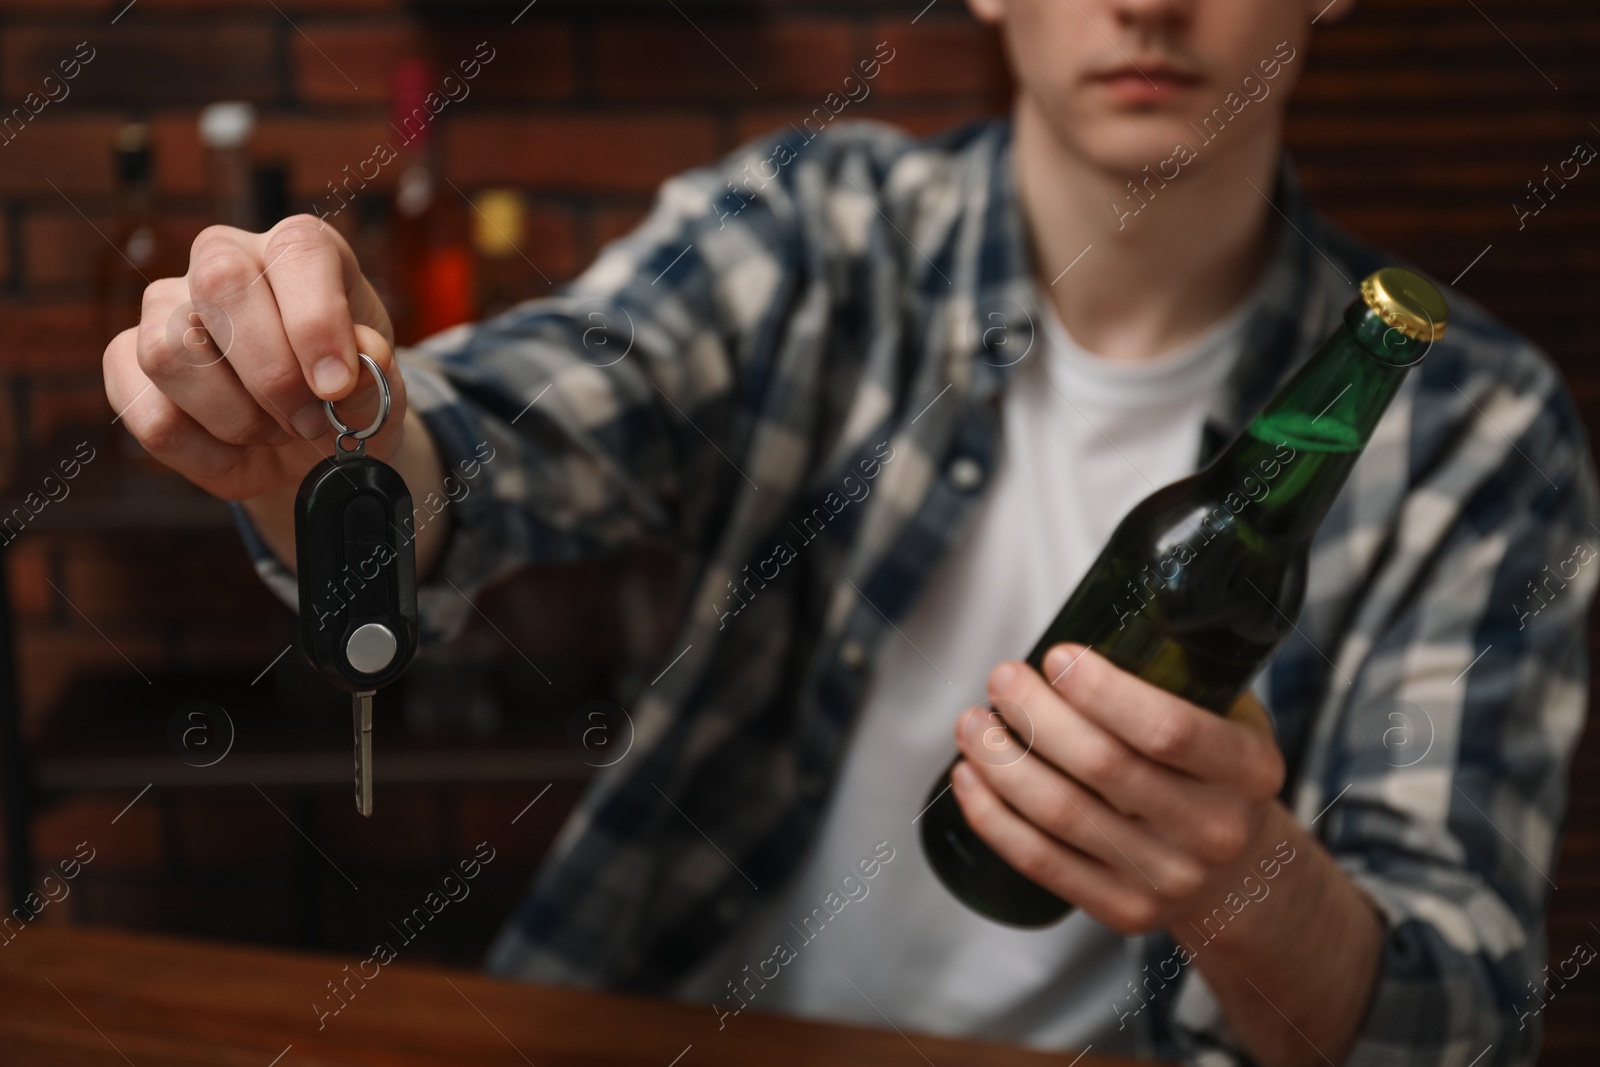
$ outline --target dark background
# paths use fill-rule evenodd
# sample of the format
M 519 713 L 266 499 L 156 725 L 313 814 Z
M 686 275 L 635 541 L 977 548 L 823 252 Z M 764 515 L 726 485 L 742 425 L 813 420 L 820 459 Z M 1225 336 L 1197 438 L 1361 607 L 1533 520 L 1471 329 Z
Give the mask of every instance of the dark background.
M 445 175 L 469 195 L 490 186 L 521 190 L 529 211 L 519 246 L 557 284 L 639 219 L 660 180 L 807 113 L 883 40 L 898 49 L 866 100 L 847 111 L 928 132 L 1003 109 L 1011 91 L 997 42 L 954 0 L 911 2 L 628 3 L 540 1 L 511 25 L 524 2 L 404 4 L 393 0 L 140 0 L 112 23 L 127 1 L 0 0 L 0 100 L 6 113 L 84 39 L 99 56 L 0 156 L 0 465 L 15 484 L 80 424 L 107 429 L 89 269 L 113 223 L 112 135 L 130 118 L 153 124 L 159 210 L 181 250 L 209 220 L 205 155 L 195 131 L 198 108 L 218 98 L 248 99 L 260 110 L 253 155 L 288 165 L 296 210 L 385 135 L 390 71 L 406 55 L 430 55 L 446 67 L 487 38 L 498 53 L 465 100 L 440 118 Z M 291 615 L 259 585 L 226 519 L 147 504 L 145 529 L 129 529 L 137 500 L 110 523 L 33 529 L 7 550 L 24 725 L 37 766 L 34 856 L 51 866 L 88 838 L 98 853 L 67 899 L 37 921 L 107 924 L 339 949 L 366 948 L 383 919 L 403 915 L 480 839 L 499 848 L 471 903 L 454 906 L 408 951 L 409 957 L 475 961 L 582 785 L 564 728 L 585 698 L 635 689 L 672 625 L 671 583 L 655 562 L 531 573 L 487 601 L 464 646 L 491 672 L 504 716 L 497 732 L 444 726 L 430 739 L 407 729 L 396 706 L 380 704 L 379 743 L 527 753 L 523 779 L 380 785 L 372 821 L 354 816 L 346 786 L 249 785 L 251 743 L 347 752 L 343 705 L 318 696 L 291 654 L 258 679 L 292 635 Z M 1600 407 L 1591 329 L 1600 233 L 1600 171 L 1588 167 L 1520 231 L 1513 205 L 1583 140 L 1600 147 L 1595 50 L 1600 43 L 1600 10 L 1575 0 L 1365 0 L 1347 23 L 1317 28 L 1291 117 L 1288 140 L 1314 203 L 1351 229 L 1460 287 L 1542 345 L 1563 369 L 1593 433 Z M 1550 958 L 1557 962 L 1598 931 L 1600 747 L 1589 730 L 1573 771 L 1573 801 L 1550 913 Z M 205 789 L 183 780 L 159 736 L 175 707 L 195 696 L 225 704 L 241 724 L 237 780 Z M 1546 1064 L 1588 1064 L 1600 1032 L 1600 980 L 1585 972 L 1546 1011 Z M 166 760 L 173 773 L 124 811 L 140 786 L 76 781 L 62 769 L 85 752 Z M 362 886 L 360 906 L 324 858 Z M 707 43 L 707 36 L 760 85 L 758 91 Z M 513 823 L 548 780 L 556 785 Z M 530 273 L 528 296 L 549 290 Z

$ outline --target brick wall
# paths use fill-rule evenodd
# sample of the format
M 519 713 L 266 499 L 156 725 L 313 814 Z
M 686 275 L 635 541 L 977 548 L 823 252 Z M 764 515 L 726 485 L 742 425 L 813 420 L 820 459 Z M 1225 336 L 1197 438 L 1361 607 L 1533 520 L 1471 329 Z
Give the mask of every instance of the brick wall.
M 0 0 L 0 98 L 8 111 L 83 39 L 98 51 L 65 101 L 51 105 L 0 153 L 0 447 L 7 469 L 63 423 L 109 419 L 98 377 L 103 338 L 93 335 L 88 268 L 112 219 L 110 137 L 130 117 L 153 123 L 161 210 L 184 245 L 207 222 L 204 157 L 194 126 L 199 106 L 222 97 L 249 99 L 260 108 L 256 155 L 288 163 L 298 208 L 386 132 L 388 74 L 398 58 L 421 53 L 449 66 L 487 39 L 497 57 L 440 121 L 449 179 L 469 194 L 491 185 L 521 189 L 530 212 L 522 249 L 554 283 L 569 277 L 639 218 L 660 179 L 806 114 L 882 39 L 898 54 L 853 112 L 928 132 L 1002 108 L 1011 90 L 995 38 L 968 20 L 959 1 L 840 0 L 658 3 L 575 0 L 481 2 L 140 0 L 114 22 L 127 0 Z M 1600 145 L 1600 90 L 1592 60 L 1600 15 L 1579 0 L 1367 0 L 1350 22 L 1318 31 L 1288 137 L 1313 199 L 1342 223 L 1450 280 L 1474 264 L 1460 286 L 1549 349 L 1568 375 L 1591 426 L 1600 426 L 1600 383 L 1585 330 L 1600 233 L 1600 174 L 1584 173 L 1523 229 L 1510 205 L 1584 137 Z M 258 587 L 227 532 L 189 544 L 108 545 L 91 537 L 25 543 L 8 558 L 20 615 L 22 667 L 29 712 L 36 718 L 84 666 L 120 670 L 118 655 L 43 582 L 48 576 L 141 666 L 177 673 L 202 667 L 254 670 L 283 646 L 289 619 Z M 341 913 L 337 887 L 251 796 L 196 805 L 178 795 L 149 798 L 117 825 L 128 827 L 73 907 L 81 918 L 313 943 L 359 942 L 360 920 Z M 474 818 L 504 819 L 523 795 L 464 787 L 419 792 L 381 809 L 370 840 L 349 834 L 346 798 L 279 798 L 366 876 L 389 881 L 402 897 L 478 832 Z M 1552 954 L 1562 956 L 1600 911 L 1599 745 L 1590 737 L 1580 754 L 1577 791 L 1552 913 Z M 1590 979 L 1551 1004 L 1548 1063 L 1580 1063 L 1600 990 Z M 86 824 L 106 821 L 122 798 L 86 797 L 61 802 L 41 822 L 41 857 L 71 845 Z M 551 611 L 615 601 L 599 573 L 566 574 Z M 555 795 L 496 894 L 508 902 L 565 802 Z M 568 645 L 575 627 L 530 633 L 527 647 L 598 664 L 617 649 Z M 438 942 L 439 953 L 468 957 L 488 930 L 482 921 Z M 283 902 L 311 899 L 327 905 L 313 922 Z

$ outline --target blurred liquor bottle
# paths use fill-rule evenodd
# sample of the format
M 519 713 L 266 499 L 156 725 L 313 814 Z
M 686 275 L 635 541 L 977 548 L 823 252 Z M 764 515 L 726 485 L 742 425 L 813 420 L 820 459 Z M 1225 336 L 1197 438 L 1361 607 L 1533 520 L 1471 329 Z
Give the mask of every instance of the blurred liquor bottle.
M 255 122 L 254 108 L 246 102 L 218 102 L 208 106 L 200 112 L 199 131 L 202 142 L 210 149 L 210 161 L 213 222 L 252 231 L 257 225 L 254 182 L 247 147 Z
M 270 161 L 256 164 L 252 171 L 252 182 L 256 217 L 255 226 L 257 232 L 266 232 L 291 214 L 290 181 L 290 171 L 287 163 L 280 161 Z
M 391 247 L 395 265 L 392 277 L 398 305 L 391 309 L 398 343 L 408 344 L 475 317 L 475 282 L 466 205 L 458 194 L 441 180 L 433 127 L 435 113 L 427 104 L 440 101 L 432 65 L 424 59 L 408 59 L 397 66 L 393 85 L 394 128 L 401 140 L 396 163 L 399 175 L 391 219 Z
M 154 205 L 154 163 L 148 127 L 140 122 L 122 126 L 114 142 L 117 217 L 107 243 L 100 246 L 95 255 L 94 272 L 97 334 L 105 341 L 139 323 L 144 288 L 158 278 L 183 273 L 170 239 L 156 215 Z
M 478 307 L 480 316 L 489 317 L 506 310 L 523 298 L 526 280 L 523 276 L 524 261 L 519 247 L 523 237 L 525 211 L 521 194 L 514 190 L 492 189 L 477 194 L 472 222 L 474 249 L 477 255 Z
M 364 275 L 372 286 L 380 302 L 389 312 L 397 330 L 403 302 L 398 291 L 396 271 L 397 264 L 390 222 L 392 209 L 389 197 L 374 188 L 358 193 L 354 202 L 354 221 L 345 223 L 346 212 L 334 217 L 335 228 L 343 221 L 348 228 L 345 233 Z

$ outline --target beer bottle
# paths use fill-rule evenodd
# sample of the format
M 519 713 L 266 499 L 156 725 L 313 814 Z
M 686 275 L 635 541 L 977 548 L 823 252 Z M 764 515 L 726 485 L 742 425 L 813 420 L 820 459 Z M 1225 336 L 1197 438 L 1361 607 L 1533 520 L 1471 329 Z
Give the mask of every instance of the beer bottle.
M 1365 279 L 1338 329 L 1219 456 L 1205 468 L 1148 496 L 1123 518 L 1099 556 L 1025 660 L 1037 671 L 1050 647 L 1069 641 L 1088 646 L 1120 668 L 1213 712 L 1225 714 L 1289 633 L 1303 601 L 1310 543 L 1405 375 L 1445 333 L 1448 310 L 1439 291 L 1415 272 L 1386 267 Z M 948 769 L 927 797 L 920 835 L 930 864 L 949 890 L 971 908 L 997 921 L 1024 927 L 1046 926 L 1067 914 L 1072 906 L 1012 869 L 969 828 L 951 789 Z M 1032 742 L 1025 728 L 1001 734 L 1018 754 Z

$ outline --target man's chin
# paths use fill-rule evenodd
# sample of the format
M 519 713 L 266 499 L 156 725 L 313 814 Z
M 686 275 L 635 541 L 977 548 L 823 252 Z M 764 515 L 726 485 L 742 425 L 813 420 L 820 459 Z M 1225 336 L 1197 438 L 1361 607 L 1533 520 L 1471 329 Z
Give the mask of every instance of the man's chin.
M 1065 133 L 1068 144 L 1076 144 L 1080 153 L 1099 168 L 1118 174 L 1136 175 L 1147 166 L 1152 168 L 1172 158 L 1182 145 L 1197 149 L 1203 140 L 1184 117 L 1165 112 L 1158 114 L 1117 115 L 1091 121 Z

